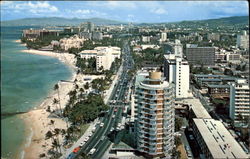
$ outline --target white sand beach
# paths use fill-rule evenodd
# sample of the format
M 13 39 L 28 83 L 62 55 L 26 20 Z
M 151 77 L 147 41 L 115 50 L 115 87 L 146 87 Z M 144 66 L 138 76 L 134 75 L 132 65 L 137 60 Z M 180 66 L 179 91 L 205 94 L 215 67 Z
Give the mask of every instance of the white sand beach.
M 22 115 L 22 117 L 27 125 L 27 127 L 31 127 L 33 135 L 30 145 L 28 145 L 25 149 L 24 159 L 30 159 L 39 158 L 39 154 L 46 153 L 51 147 L 52 143 L 52 139 L 45 140 L 45 135 L 49 130 L 52 131 L 56 128 L 63 129 L 67 129 L 66 123 L 62 118 L 53 117 L 53 113 L 47 112 L 46 109 L 50 106 L 51 111 L 55 110 L 59 108 L 58 104 L 53 104 L 54 98 L 58 99 L 57 91 L 53 91 L 42 103 L 33 110 L 27 113 Z M 55 53 L 46 51 L 30 50 L 23 50 L 22 52 L 42 55 L 55 57 L 57 58 L 69 66 L 70 66 L 73 71 L 75 67 L 74 55 L 65 53 Z M 59 95 L 61 107 L 64 108 L 69 100 L 68 92 L 75 88 L 75 84 L 71 82 L 58 82 L 59 88 Z M 75 78 L 82 78 L 81 76 L 77 77 L 76 72 L 74 70 L 71 79 L 69 80 L 73 82 Z M 60 143 L 62 143 L 63 137 L 59 136 Z M 55 121 L 53 125 L 51 124 L 51 120 Z

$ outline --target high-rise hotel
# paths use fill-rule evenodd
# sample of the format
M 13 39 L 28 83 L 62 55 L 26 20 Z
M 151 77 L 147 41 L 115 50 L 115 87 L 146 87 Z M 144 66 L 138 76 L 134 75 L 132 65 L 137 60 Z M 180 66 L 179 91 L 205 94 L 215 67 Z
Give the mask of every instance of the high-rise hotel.
M 161 72 L 145 72 L 141 74 L 139 73 L 137 74 L 135 88 L 136 86 L 135 95 L 135 111 L 136 109 L 135 118 L 135 130 L 136 134 L 137 150 L 144 154 L 147 158 L 163 157 L 170 158 L 172 150 L 174 146 L 174 106 L 173 101 L 175 96 L 173 83 L 169 83 L 162 78 Z

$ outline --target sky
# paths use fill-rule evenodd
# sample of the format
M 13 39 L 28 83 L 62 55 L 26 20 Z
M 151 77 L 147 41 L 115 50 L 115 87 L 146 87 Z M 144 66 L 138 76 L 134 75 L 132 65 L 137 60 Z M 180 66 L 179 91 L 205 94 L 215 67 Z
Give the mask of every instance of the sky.
M 173 22 L 185 20 L 196 20 L 209 19 L 233 16 L 242 16 L 249 15 L 248 8 L 248 1 L 1 1 L 1 21 L 19 19 L 23 18 L 46 17 L 82 18 L 92 18 L 96 17 L 126 22 L 131 22 L 140 23 L 145 22 L 149 23 L 158 22 Z

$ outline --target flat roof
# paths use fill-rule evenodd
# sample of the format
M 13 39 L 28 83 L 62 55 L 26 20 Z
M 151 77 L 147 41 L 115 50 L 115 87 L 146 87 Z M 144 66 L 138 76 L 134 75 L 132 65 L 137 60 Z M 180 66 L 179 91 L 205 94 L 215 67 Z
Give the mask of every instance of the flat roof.
M 201 74 L 194 74 L 195 77 L 228 77 L 230 76 L 222 75 L 215 75 Z
M 211 118 L 211 117 L 200 101 L 199 99 L 194 98 L 192 99 L 185 99 L 183 100 L 185 104 L 187 104 L 191 105 L 191 109 L 192 109 L 197 119 L 198 118 Z
M 230 86 L 228 84 L 224 85 L 212 85 L 208 84 L 207 86 L 211 88 L 230 88 Z
M 203 79 L 198 79 L 201 81 L 218 81 L 219 82 L 223 80 L 221 79 L 214 79 L 207 78 Z
M 225 127 L 219 120 L 209 119 L 193 119 L 195 124 L 199 131 L 211 154 L 214 158 L 218 159 L 219 158 L 231 158 L 229 159 L 236 158 L 241 158 L 241 159 L 245 158 L 247 159 L 248 157 L 239 144 Z

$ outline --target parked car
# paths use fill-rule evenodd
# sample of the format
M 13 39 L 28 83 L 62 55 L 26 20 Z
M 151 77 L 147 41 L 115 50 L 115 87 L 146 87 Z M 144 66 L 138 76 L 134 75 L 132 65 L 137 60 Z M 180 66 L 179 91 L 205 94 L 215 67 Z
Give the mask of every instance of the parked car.
M 73 151 L 73 153 L 77 153 L 80 149 L 80 147 L 76 147 Z

